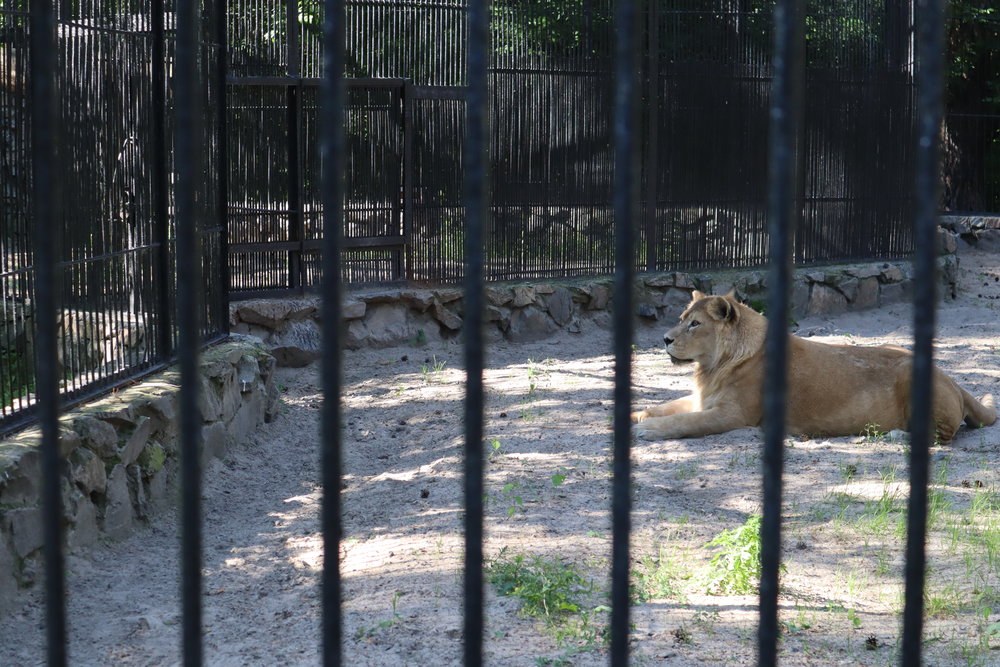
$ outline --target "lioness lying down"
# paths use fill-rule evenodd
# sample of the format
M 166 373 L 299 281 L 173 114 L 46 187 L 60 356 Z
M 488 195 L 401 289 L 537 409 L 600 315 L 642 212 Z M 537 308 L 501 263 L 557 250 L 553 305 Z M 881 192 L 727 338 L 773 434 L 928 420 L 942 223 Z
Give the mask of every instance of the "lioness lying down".
M 735 300 L 732 296 L 706 296 L 696 290 L 678 325 L 665 334 L 666 349 L 674 363 L 695 362 L 695 392 L 688 396 L 632 414 L 636 434 L 648 440 L 704 436 L 740 428 L 761 426 L 766 318 Z M 790 335 L 788 351 L 788 381 L 787 430 L 790 434 L 822 437 L 860 434 L 872 426 L 884 431 L 908 428 L 910 412 L 911 353 L 892 346 L 864 347 L 824 344 Z M 981 403 L 941 371 L 934 368 L 933 416 L 939 440 L 949 444 L 963 420 L 972 427 L 993 424 L 997 417 L 992 396 L 986 395 Z

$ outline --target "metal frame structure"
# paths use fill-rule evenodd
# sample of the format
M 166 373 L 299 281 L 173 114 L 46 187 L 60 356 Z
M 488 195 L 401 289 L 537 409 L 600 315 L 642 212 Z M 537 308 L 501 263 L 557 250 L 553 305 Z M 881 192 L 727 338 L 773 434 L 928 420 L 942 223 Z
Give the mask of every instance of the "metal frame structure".
M 934 323 L 934 241 L 942 72 L 941 0 L 919 0 L 917 84 L 920 136 L 916 150 L 918 207 L 914 225 L 917 259 L 913 415 L 929 415 L 931 346 Z M 769 203 L 772 235 L 772 314 L 787 312 L 790 246 L 787 231 L 797 214 L 796 120 L 801 112 L 800 50 L 803 21 L 794 0 L 778 0 L 775 94 L 773 98 Z M 44 242 L 36 247 L 39 324 L 39 393 L 45 466 L 46 580 L 50 665 L 67 665 L 56 420 L 59 412 L 54 346 L 56 258 Z M 199 347 L 197 263 L 181 267 L 178 314 L 183 334 L 179 341 L 182 372 L 181 406 L 184 500 L 182 511 L 184 663 L 193 667 L 203 664 L 200 577 L 200 510 L 196 395 L 198 383 L 193 370 Z M 611 665 L 628 664 L 628 571 L 630 435 L 629 419 L 631 318 L 626 318 L 634 226 L 621 223 L 616 238 L 615 412 L 614 425 L 612 641 L 609 658 Z M 324 665 L 343 665 L 340 573 L 341 349 L 338 326 L 325 328 L 326 349 L 321 362 L 325 397 L 322 420 L 323 529 L 326 555 L 322 580 Z M 781 450 L 783 443 L 783 318 L 773 315 L 767 343 L 770 354 L 766 387 L 766 444 L 763 482 L 765 495 L 759 665 L 776 665 L 777 644 L 776 601 L 780 542 Z M 483 343 L 479 327 L 466 327 L 466 440 L 465 665 L 482 665 L 482 383 Z M 484 278 L 482 233 L 488 221 L 485 39 L 471 39 L 469 55 L 468 133 L 464 167 L 469 230 L 466 240 L 466 320 L 481 323 Z M 325 226 L 338 231 L 343 222 L 345 140 L 343 130 L 347 91 L 343 77 L 343 0 L 327 0 L 323 32 L 328 44 L 322 99 Z M 635 51 L 628 37 L 636 15 L 637 0 L 621 0 L 616 15 L 617 30 L 615 108 L 616 216 L 628 222 L 636 215 L 638 150 L 634 121 Z M 902 665 L 920 665 L 929 424 L 919 417 L 912 423 L 911 479 Z M 48 2 L 33 5 L 35 67 L 31 94 L 36 109 L 46 109 L 54 93 L 52 47 L 53 20 Z M 189 75 L 178 81 L 178 103 L 196 94 L 195 58 L 197 25 L 194 0 L 179 0 L 176 70 Z M 52 193 L 59 185 L 57 161 L 56 117 L 39 113 L 35 119 L 35 187 Z M 199 173 L 197 143 L 199 119 L 195 105 L 178 104 L 176 162 L 180 188 Z M 339 321 L 342 289 L 339 232 L 325 236 L 322 298 L 326 321 Z M 194 222 L 193 196 L 176 194 L 178 251 L 196 259 L 199 234 Z M 51 202 L 33 210 L 40 240 L 50 235 L 58 215 L 58 199 L 44 198 Z M 482 35 L 489 14 L 484 0 L 470 4 L 470 35 Z

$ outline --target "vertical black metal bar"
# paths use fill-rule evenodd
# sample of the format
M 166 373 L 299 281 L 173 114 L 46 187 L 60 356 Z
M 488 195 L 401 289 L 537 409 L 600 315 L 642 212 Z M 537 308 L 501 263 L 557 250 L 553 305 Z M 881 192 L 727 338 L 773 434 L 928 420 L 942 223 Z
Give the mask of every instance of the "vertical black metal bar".
M 411 79 L 405 79 L 401 90 L 403 111 L 403 173 L 402 178 L 403 200 L 402 223 L 405 248 L 403 253 L 404 269 L 403 277 L 407 280 L 413 280 L 413 258 L 412 233 L 414 208 L 413 193 L 414 182 L 413 165 L 413 84 Z
M 344 80 L 345 0 L 325 0 L 323 26 L 323 74 L 320 87 L 320 145 L 323 234 L 321 300 L 323 316 L 323 354 L 321 360 L 321 378 L 324 395 L 321 426 L 321 476 L 324 491 L 321 512 L 324 548 L 324 560 L 321 591 L 322 607 L 322 646 L 323 664 L 330 667 L 342 664 L 342 625 L 340 559 L 341 525 L 342 410 L 341 405 L 342 361 L 342 337 L 340 324 L 342 320 L 342 276 L 341 259 L 343 216 L 345 151 L 344 127 L 345 87 Z
M 217 88 L 216 123 L 217 167 L 218 171 L 217 182 L 218 191 L 217 196 L 219 235 L 219 281 L 221 285 L 221 322 L 212 325 L 221 325 L 223 334 L 229 335 L 230 331 L 229 317 L 230 269 L 228 247 L 228 194 L 229 171 L 228 128 L 228 106 L 227 73 L 228 69 L 227 0 L 216 0 L 214 9 L 216 17 L 215 39 L 218 50 L 215 71 L 215 84 Z
M 476 667 L 482 664 L 483 606 L 483 385 L 483 294 L 484 290 L 483 231 L 486 227 L 488 212 L 488 44 L 489 9 L 487 0 L 471 0 L 468 11 L 468 91 L 466 99 L 466 132 L 464 158 L 465 212 L 466 216 L 464 301 L 465 305 L 464 339 L 466 372 L 464 493 L 465 497 L 464 603 L 464 664 L 468 667 Z
M 629 595 L 629 552 L 631 496 L 630 440 L 631 436 L 631 347 L 633 330 L 632 313 L 632 284 L 634 272 L 634 232 L 638 202 L 640 149 L 637 116 L 639 94 L 637 90 L 639 62 L 636 35 L 639 24 L 636 0 L 620 0 L 616 5 L 615 23 L 614 108 L 613 131 L 615 173 L 613 199 L 615 230 L 615 270 L 613 288 L 614 317 L 613 344 L 615 361 L 614 390 L 612 513 L 613 530 L 611 572 L 612 576 L 610 665 L 626 665 L 629 659 L 628 644 L 630 610 Z
M 659 0 L 647 0 L 647 17 L 648 23 L 647 82 L 645 107 L 647 118 L 646 136 L 644 143 L 646 152 L 645 171 L 645 189 L 642 195 L 646 203 L 645 218 L 645 233 L 646 247 L 645 270 L 655 272 L 657 253 L 663 242 L 658 233 L 657 216 L 657 191 L 659 168 L 659 81 L 660 77 L 659 38 Z
M 164 361 L 171 358 L 173 351 L 172 322 L 170 301 L 171 277 L 168 208 L 169 167 L 166 132 L 166 53 L 164 23 L 164 0 L 151 0 L 151 63 L 152 145 L 151 150 L 154 239 L 157 245 L 156 255 L 157 345 L 157 361 Z
M 175 185 L 178 350 L 181 388 L 179 397 L 181 450 L 181 528 L 183 639 L 183 662 L 188 667 L 199 667 L 203 662 L 201 591 L 201 565 L 202 555 L 200 439 L 201 417 L 198 402 L 198 363 L 202 313 L 199 296 L 202 290 L 200 236 L 197 230 L 195 193 L 199 190 L 201 173 L 199 155 L 202 103 L 200 92 L 197 48 L 199 42 L 200 4 L 199 0 L 177 0 L 176 48 L 174 61 L 175 155 L 176 180 Z
M 915 217 L 914 346 L 910 430 L 911 442 L 910 465 L 910 494 L 908 508 L 902 650 L 902 665 L 919 665 L 921 656 L 922 612 L 925 572 L 925 550 L 929 465 L 929 447 L 933 436 L 932 407 L 933 338 L 935 329 L 936 287 L 935 265 L 937 210 L 939 199 L 939 135 L 942 116 L 944 36 L 943 32 L 944 12 L 942 0 L 918 0 L 916 17 L 916 47 L 917 61 L 916 84 L 917 122 Z
M 775 38 L 773 60 L 774 76 L 770 109 L 769 192 L 768 204 L 769 234 L 768 324 L 765 347 L 763 482 L 763 513 L 761 531 L 760 623 L 758 637 L 760 666 L 768 666 L 777 664 L 779 575 L 781 544 L 782 477 L 787 389 L 787 374 L 790 265 L 792 249 L 790 235 L 801 213 L 799 194 L 801 164 L 797 156 L 797 145 L 802 117 L 804 58 L 804 15 L 802 3 L 797 0 L 779 0 L 775 6 L 774 23 Z
M 42 494 L 47 642 L 47 657 L 49 666 L 67 665 L 64 562 L 62 539 L 61 461 L 58 438 L 59 396 L 57 358 L 57 274 L 58 248 L 56 242 L 62 222 L 59 202 L 60 184 L 57 172 L 58 159 L 59 107 L 56 89 L 57 47 L 55 37 L 55 4 L 48 0 L 31 2 L 30 21 L 32 188 L 31 199 L 34 220 L 35 312 L 36 321 L 35 358 L 35 389 L 38 402 L 38 418 L 42 436 L 41 449 Z
M 297 291 L 303 283 L 301 271 L 304 231 L 302 203 L 302 176 L 300 151 L 302 130 L 301 125 L 301 91 L 299 85 L 287 85 L 287 137 L 289 233 L 288 240 L 298 242 L 298 247 L 289 251 L 288 265 L 289 275 L 288 287 Z

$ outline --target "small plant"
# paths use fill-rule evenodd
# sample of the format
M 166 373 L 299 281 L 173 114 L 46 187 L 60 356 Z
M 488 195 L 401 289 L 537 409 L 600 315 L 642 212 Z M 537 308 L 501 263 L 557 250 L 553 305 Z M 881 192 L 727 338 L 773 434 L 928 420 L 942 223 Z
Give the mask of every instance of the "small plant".
M 519 511 L 524 512 L 524 502 L 520 492 L 522 485 L 517 482 L 508 482 L 502 486 L 501 491 L 502 500 L 509 505 L 507 512 L 507 517 L 509 518 Z
M 865 427 L 862 433 L 862 442 L 867 443 L 876 443 L 883 442 L 888 438 L 888 433 L 882 429 L 878 424 L 872 423 L 868 423 Z
M 423 346 L 427 341 L 427 337 L 426 332 L 422 329 L 418 329 L 415 335 L 410 338 L 409 342 L 412 346 L 417 347 Z
M 682 590 L 681 581 L 690 577 L 675 562 L 671 561 L 667 552 L 661 543 L 658 557 L 644 556 L 641 561 L 639 567 L 632 571 L 631 597 L 634 603 L 641 603 L 653 599 L 678 598 L 682 596 Z
M 687 646 L 693 644 L 693 637 L 690 631 L 686 627 L 682 626 L 673 630 L 671 633 L 677 644 Z
M 553 487 L 559 487 L 564 483 L 566 479 L 566 475 L 561 473 L 556 473 L 551 476 L 550 479 Z
M 858 470 L 856 464 L 843 464 L 840 468 L 840 473 L 845 482 L 848 482 L 854 479 L 857 474 Z
M 504 454 L 500 440 L 494 437 L 491 441 L 489 446 L 490 448 L 488 452 L 488 460 L 491 461 L 502 456 Z
M 446 362 L 437 360 L 435 355 L 433 355 L 430 364 L 426 363 L 422 364 L 421 369 L 422 377 L 426 385 L 433 381 L 439 380 L 445 366 Z
M 486 569 L 490 582 L 500 595 L 509 595 L 519 598 L 521 602 L 520 614 L 527 617 L 539 617 L 548 622 L 557 622 L 561 615 L 580 611 L 580 597 L 592 591 L 593 587 L 579 572 L 575 566 L 538 555 L 530 557 L 524 554 L 508 555 L 505 547 L 496 558 L 487 563 Z
M 855 610 L 851 609 L 847 609 L 847 615 L 848 619 L 852 624 L 855 629 L 860 628 L 862 623 L 860 618 L 857 614 Z
M 403 620 L 397 611 L 397 605 L 398 601 L 401 596 L 400 592 L 396 590 L 391 601 L 392 614 L 391 618 L 385 619 L 372 626 L 362 626 L 357 629 L 355 633 L 355 640 L 359 640 L 370 638 L 380 631 L 389 629 Z
M 743 595 L 755 593 L 758 589 L 761 570 L 760 549 L 760 531 L 762 519 L 759 515 L 751 515 L 745 524 L 738 528 L 724 531 L 711 540 L 706 546 L 714 546 L 721 547 L 721 551 L 711 558 L 707 580 L 707 591 L 711 594 L 724 595 L 728 594 Z

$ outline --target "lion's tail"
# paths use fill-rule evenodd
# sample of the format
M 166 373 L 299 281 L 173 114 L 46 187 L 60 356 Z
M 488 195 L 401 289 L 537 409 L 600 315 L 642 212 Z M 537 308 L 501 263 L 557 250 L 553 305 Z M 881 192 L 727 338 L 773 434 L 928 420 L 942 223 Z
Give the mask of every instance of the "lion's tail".
M 962 389 L 965 417 L 965 421 L 968 426 L 975 428 L 992 425 L 997 419 L 997 411 L 994 402 L 994 397 L 990 394 L 983 396 L 982 401 L 978 400 L 970 394 L 964 389 Z

